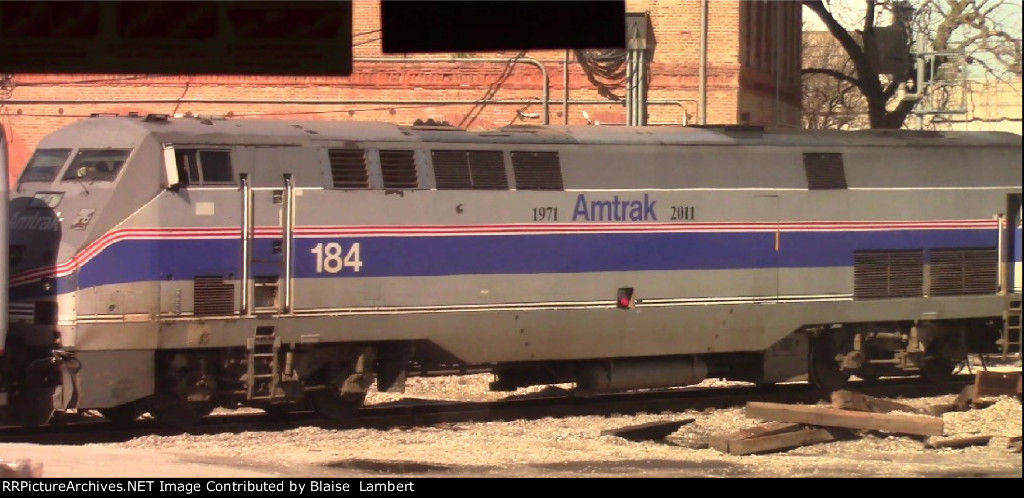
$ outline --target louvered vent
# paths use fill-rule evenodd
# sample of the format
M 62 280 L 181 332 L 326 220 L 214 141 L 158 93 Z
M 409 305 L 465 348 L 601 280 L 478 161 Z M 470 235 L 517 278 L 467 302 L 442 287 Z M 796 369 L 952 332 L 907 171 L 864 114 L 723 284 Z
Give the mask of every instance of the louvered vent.
M 234 313 L 235 302 L 234 297 L 234 285 L 224 283 L 223 278 L 219 277 L 196 277 L 194 281 L 194 301 L 193 306 L 194 314 L 198 316 L 221 315 L 230 315 Z
M 468 189 L 472 187 L 468 157 L 466 151 L 444 150 L 436 150 L 431 152 L 434 170 L 436 185 L 438 189 Z
M 842 153 L 806 153 L 802 155 L 809 189 L 847 189 L 847 184 Z
M 508 182 L 501 151 L 468 151 L 434 150 L 432 154 L 437 189 L 488 189 L 499 190 L 508 188 Z
M 368 180 L 367 167 L 364 149 L 329 149 L 328 153 L 333 183 L 333 188 L 368 188 Z
M 511 155 L 517 190 L 563 190 L 563 181 L 560 166 L 558 152 L 512 152 Z
M 996 248 L 983 248 L 979 249 L 937 249 L 930 252 L 930 295 L 937 296 L 981 294 L 991 294 L 997 292 L 997 281 L 998 261 Z
M 414 156 L 414 151 L 408 150 L 379 150 L 384 189 L 405 189 L 418 187 L 418 180 Z
M 502 152 L 498 151 L 471 151 L 469 154 L 469 160 L 473 186 L 474 189 L 480 189 L 501 190 L 508 189 L 508 181 Z
M 919 297 L 923 295 L 923 250 L 904 250 L 902 251 L 855 251 L 854 276 L 854 298 L 860 300 L 905 297 Z

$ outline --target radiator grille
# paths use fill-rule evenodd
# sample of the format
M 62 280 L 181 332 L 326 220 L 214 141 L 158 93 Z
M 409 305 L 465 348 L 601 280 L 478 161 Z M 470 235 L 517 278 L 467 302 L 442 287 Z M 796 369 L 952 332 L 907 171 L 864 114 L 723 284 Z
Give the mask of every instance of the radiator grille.
M 982 294 L 989 294 L 997 292 L 998 265 L 997 248 L 982 248 L 978 249 L 937 249 L 930 252 L 930 295 L 936 296 Z
M 418 179 L 414 156 L 414 151 L 408 150 L 379 150 L 384 189 L 395 189 L 418 188 Z
M 194 281 L 194 299 L 193 306 L 194 314 L 198 316 L 221 315 L 229 315 L 234 313 L 235 301 L 234 284 L 225 284 L 222 277 L 196 277 Z
M 803 160 L 809 189 L 847 189 L 847 184 L 842 153 L 803 153 Z
M 563 190 L 563 180 L 560 168 L 558 152 L 512 152 L 511 156 L 517 190 Z
M 508 182 L 502 152 L 498 151 L 471 151 L 437 150 L 432 152 L 432 157 L 437 189 L 494 189 L 499 190 L 508 188 Z
M 365 151 L 361 149 L 329 149 L 328 153 L 333 183 L 334 188 L 368 188 L 368 178 Z
M 854 278 L 854 298 L 860 300 L 905 297 L 919 297 L 923 295 L 923 250 L 904 250 L 902 251 L 855 251 Z

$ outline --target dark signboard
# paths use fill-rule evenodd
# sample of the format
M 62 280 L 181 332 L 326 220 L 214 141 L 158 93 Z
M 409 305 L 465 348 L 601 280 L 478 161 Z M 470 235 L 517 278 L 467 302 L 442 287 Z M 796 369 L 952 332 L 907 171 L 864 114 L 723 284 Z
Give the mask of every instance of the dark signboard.
M 351 2 L 285 2 L 133 1 L 99 2 L 74 1 L 62 2 L 35 1 L 31 2 L 0 2 L 0 71 L 11 73 L 35 72 L 100 73 L 210 74 L 347 75 L 351 73 L 352 21 Z

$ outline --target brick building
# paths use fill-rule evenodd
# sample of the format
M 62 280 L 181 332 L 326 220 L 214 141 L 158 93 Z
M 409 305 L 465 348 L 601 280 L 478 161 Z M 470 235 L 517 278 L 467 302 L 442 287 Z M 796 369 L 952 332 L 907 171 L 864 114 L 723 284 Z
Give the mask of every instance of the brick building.
M 219 76 L 195 75 L 25 74 L 3 75 L 0 113 L 10 141 L 12 177 L 19 174 L 36 143 L 48 132 L 91 113 L 127 113 L 208 114 L 238 117 L 375 120 L 406 124 L 429 118 L 471 128 L 487 128 L 516 124 L 550 124 L 625 124 L 628 118 L 621 98 L 627 93 L 624 79 L 588 76 L 576 53 L 557 50 L 527 52 L 514 66 L 509 63 L 518 53 L 426 54 L 386 55 L 381 52 L 379 1 L 353 1 L 353 73 L 347 77 Z M 707 123 L 800 126 L 800 7 L 798 2 L 717 0 L 709 2 L 707 69 Z M 653 32 L 653 49 L 648 63 L 648 125 L 697 123 L 698 117 L 700 0 L 626 0 L 627 12 L 647 12 Z M 617 61 L 608 51 L 585 51 L 611 65 Z M 480 58 L 488 61 L 435 62 L 435 59 Z

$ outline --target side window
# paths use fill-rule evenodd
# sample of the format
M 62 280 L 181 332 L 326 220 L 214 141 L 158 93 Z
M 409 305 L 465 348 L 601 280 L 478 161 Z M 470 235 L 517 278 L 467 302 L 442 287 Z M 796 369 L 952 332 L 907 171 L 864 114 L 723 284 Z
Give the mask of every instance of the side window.
M 67 181 L 71 180 L 92 181 L 113 181 L 126 161 L 131 151 L 120 149 L 105 149 L 99 150 L 81 149 L 74 157 L 62 180 Z
M 213 149 L 176 149 L 175 154 L 179 177 L 182 183 L 190 185 L 200 185 L 233 184 L 234 180 L 230 156 L 230 151 Z
M 21 176 L 20 182 L 50 182 L 55 179 L 59 171 L 66 162 L 71 152 L 71 149 L 37 149 L 29 161 Z

